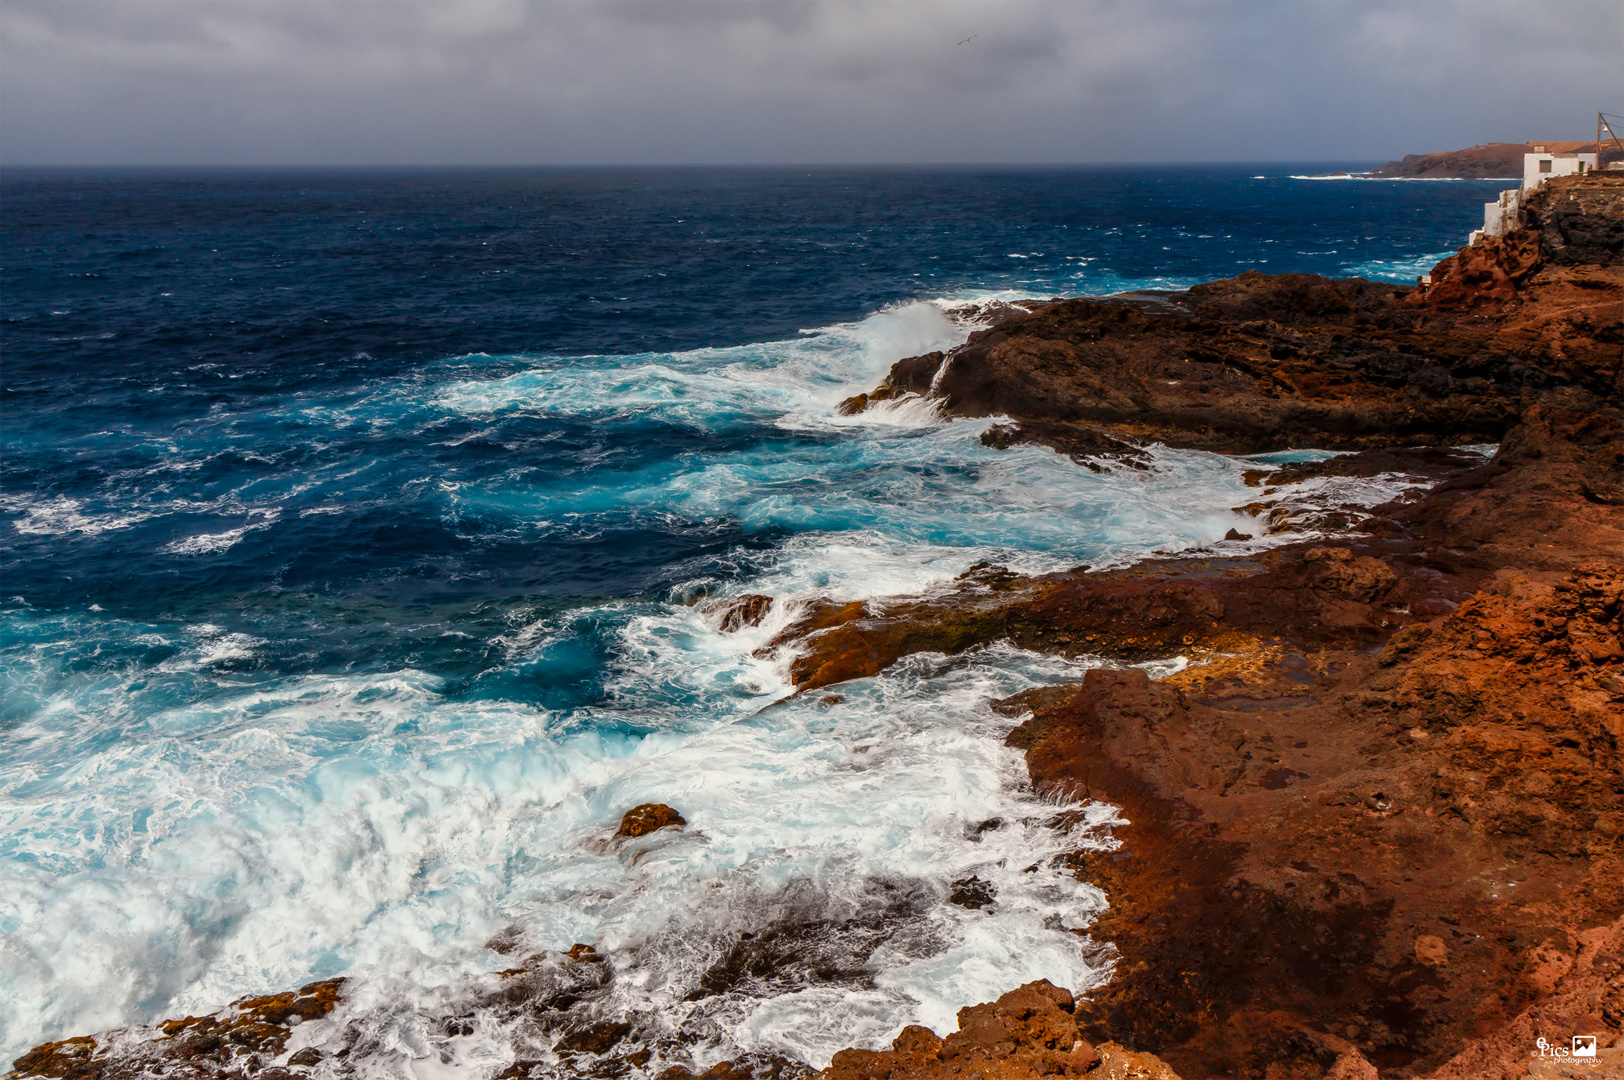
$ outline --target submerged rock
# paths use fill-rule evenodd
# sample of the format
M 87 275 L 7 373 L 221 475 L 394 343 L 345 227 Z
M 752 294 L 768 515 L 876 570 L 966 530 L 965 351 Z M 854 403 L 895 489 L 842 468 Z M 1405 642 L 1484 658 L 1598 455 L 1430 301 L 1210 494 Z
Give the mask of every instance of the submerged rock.
M 973 875 L 953 882 L 948 902 L 955 905 L 971 909 L 981 909 L 993 904 L 997 895 L 997 887 L 992 883 Z

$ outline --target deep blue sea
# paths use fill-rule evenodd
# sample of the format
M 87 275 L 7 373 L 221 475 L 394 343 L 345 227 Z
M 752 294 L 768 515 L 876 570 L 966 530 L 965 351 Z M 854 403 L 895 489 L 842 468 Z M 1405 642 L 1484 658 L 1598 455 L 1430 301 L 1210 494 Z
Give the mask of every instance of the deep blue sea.
M 916 656 L 878 677 L 786 703 L 788 655 L 762 649 L 810 599 L 870 600 L 933 589 L 983 559 L 1034 572 L 1213 545 L 1238 523 L 1247 460 L 1161 449 L 1154 470 L 1093 473 L 1040 447 L 983 448 L 984 421 L 942 419 L 921 401 L 842 418 L 837 402 L 876 384 L 896 359 L 963 341 L 982 301 L 1178 287 L 1255 268 L 1410 281 L 1463 242 L 1502 183 L 1294 179 L 1319 169 L 1271 167 L 1049 170 L 643 170 L 455 173 L 4 173 L 0 192 L 3 420 L 0 448 L 0 1051 L 8 1058 L 38 1041 L 217 1008 L 233 998 L 344 973 L 356 979 L 340 1020 L 299 1029 L 314 1044 L 350 1025 L 373 1033 L 368 1068 L 382 1077 L 487 1076 L 540 1034 L 490 1017 L 458 1036 L 431 1021 L 513 962 L 483 945 L 502 931 L 539 950 L 594 943 L 615 975 L 592 1008 L 704 1043 L 715 1058 L 763 1048 L 822 1064 L 839 1046 L 887 1041 L 907 1022 L 951 1030 L 954 1011 L 1035 978 L 1086 989 L 1106 968 L 1076 937 L 1106 899 L 1047 860 L 1082 843 L 1113 811 L 1093 804 L 1063 827 L 1033 793 L 988 701 L 1090 666 L 999 646 L 956 659 Z M 845 923 L 878 905 L 892 914 L 853 972 L 812 971 L 695 996 L 705 970 L 742 935 L 785 921 Z M 690 825 L 626 845 L 610 841 L 623 810 L 649 800 L 677 806 Z M 762 626 L 723 634 L 715 605 L 744 592 L 775 598 Z M 997 904 L 977 911 L 944 903 L 952 882 L 973 874 L 997 887 Z

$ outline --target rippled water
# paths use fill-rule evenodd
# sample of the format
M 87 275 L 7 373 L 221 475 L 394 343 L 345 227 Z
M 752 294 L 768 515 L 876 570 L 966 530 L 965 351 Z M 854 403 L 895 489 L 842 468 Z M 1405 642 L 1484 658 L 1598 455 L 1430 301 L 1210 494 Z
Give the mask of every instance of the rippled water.
M 702 1041 L 708 1053 L 774 1049 L 819 1065 L 839 1046 L 887 1039 L 909 1021 L 949 1028 L 955 1010 L 1039 976 L 1082 989 L 1104 973 L 1076 938 L 1104 897 L 1049 862 L 1111 816 L 1107 806 L 1066 818 L 1033 797 L 990 699 L 1076 676 L 1083 665 L 996 646 L 961 658 L 914 657 L 878 677 L 785 703 L 788 656 L 758 652 L 808 600 L 926 592 L 984 559 L 1035 572 L 1213 544 L 1242 520 L 1244 459 L 1158 449 L 1153 470 L 1089 472 L 1039 447 L 983 448 L 984 421 L 945 421 L 918 403 L 841 418 L 837 401 L 874 385 L 895 359 L 962 341 L 973 299 L 1173 287 L 1253 268 L 1411 279 L 1461 240 L 1496 184 L 1304 184 L 1286 168 L 973 173 L 788 171 L 216 176 L 6 175 L 4 182 L 4 456 L 0 502 L 0 1042 L 9 1055 L 43 1039 L 217 1007 L 231 998 L 343 973 L 355 976 L 350 1019 L 374 1036 L 367 1067 L 383 1076 L 478 1070 L 512 1055 L 513 1028 L 494 1016 L 473 1036 L 448 1039 L 431 1019 L 513 960 L 484 947 L 503 932 L 538 950 L 594 943 L 615 975 L 593 1006 Z M 890 913 L 844 969 L 706 989 L 706 973 L 742 934 L 780 925 L 863 925 L 871 909 Z M 645 800 L 677 806 L 690 826 L 626 846 L 609 842 L 622 811 Z M 775 598 L 763 626 L 722 634 L 713 603 L 748 591 Z M 997 890 L 980 911 L 944 903 L 953 882 L 972 874 Z

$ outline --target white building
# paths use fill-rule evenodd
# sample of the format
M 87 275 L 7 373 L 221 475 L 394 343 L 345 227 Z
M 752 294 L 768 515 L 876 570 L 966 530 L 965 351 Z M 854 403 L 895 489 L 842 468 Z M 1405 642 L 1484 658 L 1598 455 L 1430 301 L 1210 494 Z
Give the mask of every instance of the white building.
M 1484 226 L 1470 235 L 1469 243 L 1475 245 L 1481 236 L 1499 237 L 1519 226 L 1522 189 L 1511 189 L 1501 192 L 1497 201 L 1484 204 Z
M 1599 154 L 1553 149 L 1552 144 L 1533 144 L 1533 151 L 1524 155 L 1523 178 L 1521 188 L 1502 191 L 1497 201 L 1484 204 L 1484 227 L 1470 234 L 1469 243 L 1475 245 L 1482 236 L 1498 237 L 1521 226 L 1521 203 L 1524 193 L 1538 189 L 1547 179 L 1558 176 L 1573 175 L 1596 170 Z
M 1597 166 L 1599 156 L 1595 153 L 1550 152 L 1545 144 L 1535 144 L 1532 152 L 1524 155 L 1523 179 L 1521 189 L 1525 191 L 1535 190 L 1546 180 L 1555 176 L 1572 175 L 1594 170 Z

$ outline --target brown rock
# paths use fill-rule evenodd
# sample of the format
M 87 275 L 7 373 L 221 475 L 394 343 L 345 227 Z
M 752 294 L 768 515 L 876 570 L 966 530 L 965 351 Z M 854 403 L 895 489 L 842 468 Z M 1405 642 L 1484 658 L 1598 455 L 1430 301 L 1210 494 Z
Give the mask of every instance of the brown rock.
M 1113 1042 L 1107 1042 L 1097 1048 L 1100 1064 L 1090 1075 L 1091 1080 L 1181 1080 L 1168 1064 L 1151 1054 L 1131 1051 Z
M 1317 565 L 1312 569 L 1314 586 L 1337 592 L 1354 599 L 1369 602 L 1379 599 L 1394 587 L 1399 579 L 1396 574 L 1384 561 L 1368 556 L 1357 556 L 1348 548 L 1311 548 L 1303 553 L 1303 562 Z
M 1483 238 L 1476 245 L 1460 248 L 1457 253 L 1438 264 L 1431 275 L 1432 285 L 1414 300 L 1436 310 L 1470 310 L 1502 306 L 1518 297 L 1519 289 L 1542 265 L 1539 233 L 1532 229 L 1520 229 L 1497 238 Z
M 759 625 L 769 612 L 773 602 L 772 597 L 759 594 L 745 594 L 731 601 L 710 607 L 707 611 L 716 615 L 719 629 L 725 633 L 733 633 L 745 628 Z
M 615 1047 L 631 1030 L 630 1022 L 614 1021 L 600 1021 L 579 1028 L 571 1032 L 558 1041 L 553 1048 L 556 1053 L 568 1052 L 605 1053 Z
M 1100 1046 L 1148 1047 L 1188 1077 L 1522 1076 L 1536 1035 L 1557 1043 L 1589 1025 L 1624 1050 L 1624 761 L 1624 430 L 1619 390 L 1624 277 L 1557 261 L 1542 231 L 1538 266 L 1500 265 L 1513 290 L 1465 319 L 1408 294 L 1398 304 L 1417 310 L 1405 340 L 1429 359 L 1410 384 L 1448 404 L 1433 435 L 1464 436 L 1500 402 L 1510 428 L 1490 461 L 1444 449 L 1415 455 L 1436 490 L 1381 509 L 1377 536 L 1283 547 L 1256 559 L 1174 559 L 1121 571 L 965 582 L 942 597 L 817 611 L 783 638 L 800 648 L 795 677 L 815 685 L 925 648 L 949 652 L 1004 637 L 1029 648 L 1142 660 L 1183 653 L 1204 661 L 1161 683 L 1139 670 L 1091 671 L 1079 685 L 1031 690 L 997 706 L 1026 720 L 1010 734 L 1039 791 L 1107 800 L 1122 808 L 1121 850 L 1073 856 L 1079 875 L 1106 890 L 1111 905 L 1090 933 L 1120 954 L 1114 977 L 1069 1014 L 1081 1035 Z M 1026 425 L 1078 407 L 1079 421 L 1114 431 L 1200 440 L 1177 427 L 1174 398 L 1134 383 L 1156 349 L 1276 335 L 1281 363 L 1232 399 L 1330 397 L 1318 357 L 1404 329 L 1391 299 L 1308 280 L 1243 279 L 1190 293 L 1188 321 L 1059 303 L 947 356 L 937 385 L 950 407 L 967 412 L 995 402 Z M 1468 351 L 1513 358 L 1541 333 L 1558 347 L 1526 354 L 1542 375 L 1517 385 L 1462 372 Z M 940 1053 L 1015 1045 L 994 1008 L 977 1007 Z M 1354 375 L 1340 383 L 1347 408 L 1364 409 L 1389 446 L 1408 437 L 1379 419 L 1383 394 Z M 1369 449 L 1322 467 L 1349 476 L 1392 471 L 1394 449 Z M 1568 217 L 1574 251 L 1605 235 Z M 1340 344 L 1314 343 L 1307 314 L 1341 334 Z M 1288 470 L 1258 471 L 1257 486 L 1292 484 Z M 1230 417 L 1239 426 L 1268 418 L 1244 403 Z M 1022 385 L 1047 389 L 1048 403 L 1021 400 Z M 1225 383 L 1217 378 L 1207 392 L 1224 407 Z
M 1107 458 L 1152 440 L 1205 449 L 1255 451 L 1300 447 L 1380 449 L 1431 444 L 1498 441 L 1531 403 L 1553 388 L 1568 386 L 1606 397 L 1616 389 L 1624 343 L 1624 172 L 1553 179 L 1527 201 L 1528 228 L 1462 250 L 1439 265 L 1427 290 L 1302 275 L 1247 274 L 1158 297 L 1154 309 L 1132 297 L 1055 301 L 976 333 L 956 350 L 900 360 L 876 394 L 918 393 L 933 396 L 947 412 L 972 416 L 1006 415 L 1015 422 L 989 430 L 985 440 L 995 447 L 1036 440 L 1083 459 Z
M 1419 962 L 1430 967 L 1442 967 L 1448 963 L 1448 949 L 1442 938 L 1434 935 L 1420 935 L 1415 939 L 1415 956 Z
M 1339 1055 L 1326 1075 L 1325 1080 L 1379 1080 L 1379 1073 L 1375 1066 L 1356 1050 L 1350 1049 Z
M 674 826 L 681 827 L 686 825 L 685 819 L 674 809 L 664 804 L 650 803 L 639 805 L 626 812 L 616 833 L 617 837 L 639 837 L 663 828 Z
M 959 1030 L 942 1039 L 923 1027 L 907 1027 L 894 1041 L 891 1051 L 844 1050 L 834 1055 L 830 1066 L 818 1075 L 818 1080 L 928 1080 L 963 1077 L 967 1080 L 1034 1080 L 1038 1077 L 1098 1076 L 1100 1056 L 1088 1042 L 1079 1038 L 1072 1012 L 1074 1005 L 1071 993 L 1044 980 L 1027 984 L 993 1001 L 959 1010 Z M 1170 1070 L 1160 1073 L 1122 1072 L 1122 1076 L 1154 1076 L 1161 1080 L 1177 1080 Z M 1137 1061 L 1141 1056 L 1123 1054 L 1121 1062 Z
M 323 1018 L 337 1008 L 346 979 L 339 978 L 309 984 L 296 991 L 240 999 L 212 1016 L 193 1016 L 165 1021 L 147 1031 L 158 1038 L 134 1039 L 124 1046 L 118 1037 L 130 1029 L 111 1032 L 102 1040 L 82 1036 L 37 1047 L 14 1062 L 15 1076 L 50 1076 L 59 1080 L 129 1080 L 150 1075 L 155 1065 L 169 1066 L 170 1074 L 188 1077 L 215 1076 L 242 1069 L 246 1064 L 282 1053 L 296 1023 Z

